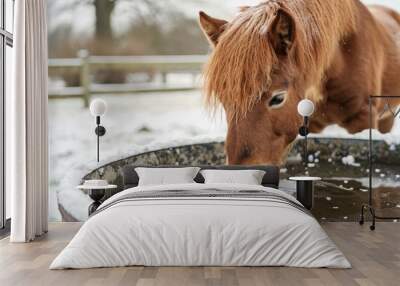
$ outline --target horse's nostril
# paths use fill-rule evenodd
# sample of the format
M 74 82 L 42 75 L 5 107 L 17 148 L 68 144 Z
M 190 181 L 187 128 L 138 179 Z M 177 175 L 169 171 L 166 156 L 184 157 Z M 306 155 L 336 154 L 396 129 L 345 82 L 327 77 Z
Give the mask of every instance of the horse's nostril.
M 247 146 L 239 146 L 236 148 L 227 148 L 227 154 L 228 164 L 236 165 L 240 165 L 243 164 L 249 160 L 252 155 L 252 153 L 251 149 Z
M 238 158 L 238 161 L 242 161 L 249 158 L 251 156 L 252 152 L 250 147 L 248 146 L 243 146 L 240 150 Z

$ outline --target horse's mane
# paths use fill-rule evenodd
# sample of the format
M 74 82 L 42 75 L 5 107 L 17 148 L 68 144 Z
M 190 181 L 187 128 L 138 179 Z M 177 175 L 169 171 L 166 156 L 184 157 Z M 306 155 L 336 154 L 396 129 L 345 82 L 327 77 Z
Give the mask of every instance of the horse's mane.
M 204 74 L 205 84 L 205 92 L 208 103 L 215 107 L 220 102 L 231 115 L 236 117 L 245 115 L 261 97 L 261 93 L 267 90 L 271 82 L 271 76 L 274 70 L 278 68 L 287 72 L 304 71 L 302 81 L 308 83 L 312 81 L 318 84 L 323 80 L 324 73 L 331 62 L 338 44 L 348 34 L 355 30 L 356 22 L 356 6 L 354 0 L 267 0 L 258 5 L 241 11 L 235 19 L 229 23 L 220 37 L 217 45 L 211 55 Z M 276 18 L 277 12 L 281 9 L 293 18 L 296 27 L 293 48 L 286 64 L 281 64 L 266 34 Z M 295 66 L 295 70 L 290 68 Z

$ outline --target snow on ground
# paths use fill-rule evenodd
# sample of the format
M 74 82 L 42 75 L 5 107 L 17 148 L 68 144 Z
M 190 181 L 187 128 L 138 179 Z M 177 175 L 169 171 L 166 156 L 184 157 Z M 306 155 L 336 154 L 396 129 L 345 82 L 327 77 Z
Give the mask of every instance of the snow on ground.
M 226 128 L 222 114 L 213 119 L 204 108 L 200 92 L 195 91 L 191 92 L 162 93 L 126 95 L 106 95 L 101 97 L 108 102 L 108 111 L 102 119 L 102 123 L 108 132 L 101 140 L 100 164 L 96 162 L 96 137 L 94 133 L 95 120 L 90 114 L 89 110 L 82 107 L 82 100 L 77 99 L 61 100 L 50 100 L 49 105 L 50 161 L 50 220 L 61 220 L 56 199 L 58 193 L 58 200 L 76 217 L 82 219 L 86 218 L 87 206 L 91 200 L 81 192 L 75 189 L 81 178 L 91 170 L 108 162 L 143 152 L 174 146 L 223 140 Z
M 355 167 L 359 167 L 360 165 L 360 163 L 356 163 L 355 160 L 354 156 L 350 155 L 347 156 L 342 158 L 342 163 L 345 165 L 353 166 Z
M 215 141 L 223 141 L 226 131 L 226 126 L 222 112 L 213 119 L 205 109 L 199 90 L 190 92 L 158 93 L 149 93 L 129 95 L 110 95 L 100 96 L 108 102 L 108 111 L 102 119 L 102 123 L 108 131 L 101 141 L 101 163 L 96 163 L 96 138 L 94 133 L 95 121 L 88 109 L 83 108 L 82 100 L 76 99 L 50 100 L 49 105 L 50 161 L 50 170 L 49 219 L 53 221 L 61 220 L 57 200 L 76 218 L 83 220 L 87 218 L 87 209 L 90 199 L 80 191 L 75 189 L 81 178 L 90 171 L 106 163 L 147 151 L 182 145 Z M 368 130 L 355 135 L 350 135 L 344 130 L 337 126 L 332 126 L 325 129 L 322 134 L 311 135 L 317 137 L 331 137 L 368 139 Z M 374 139 L 385 140 L 390 143 L 400 143 L 400 127 L 398 121 L 391 134 L 383 135 L 374 131 Z
M 393 178 L 389 177 L 376 177 L 375 175 L 372 181 L 372 185 L 371 185 L 373 189 L 386 188 L 399 188 L 399 179 L 400 179 L 399 175 L 397 175 Z M 365 177 L 363 178 L 351 178 L 351 181 L 354 181 L 360 183 L 364 189 L 359 189 L 362 191 L 367 192 L 369 187 L 369 177 Z M 339 181 L 345 181 L 350 179 L 347 177 L 331 177 L 330 180 Z
M 327 126 L 320 134 L 311 134 L 311 137 L 322 138 L 337 138 L 354 139 L 358 139 L 369 140 L 369 131 L 368 129 L 356 134 L 349 134 L 346 130 L 342 128 L 337 125 Z M 393 128 L 391 132 L 387 134 L 381 134 L 378 130 L 373 130 L 372 135 L 372 140 L 383 140 L 388 144 L 392 144 L 396 145 L 400 144 L 400 121 L 397 119 Z

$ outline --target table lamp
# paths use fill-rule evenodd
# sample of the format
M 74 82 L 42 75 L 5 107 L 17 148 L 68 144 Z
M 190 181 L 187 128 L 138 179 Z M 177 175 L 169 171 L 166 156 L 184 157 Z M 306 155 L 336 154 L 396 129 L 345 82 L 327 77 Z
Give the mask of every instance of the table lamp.
M 312 115 L 314 112 L 315 108 L 314 103 L 310 100 L 306 99 L 299 101 L 298 108 L 298 112 L 303 118 L 303 124 L 300 128 L 299 130 L 299 134 L 305 138 L 304 155 L 305 164 L 307 165 L 308 160 L 307 141 L 307 137 L 309 133 L 309 119 Z
M 105 135 L 106 131 L 104 127 L 100 125 L 101 121 L 101 117 L 105 114 L 107 109 L 107 105 L 105 101 L 101 99 L 96 99 L 91 102 L 90 107 L 90 111 L 92 115 L 96 118 L 96 123 L 97 127 L 95 129 L 95 133 L 97 136 L 97 162 L 99 162 L 99 142 L 100 137 Z

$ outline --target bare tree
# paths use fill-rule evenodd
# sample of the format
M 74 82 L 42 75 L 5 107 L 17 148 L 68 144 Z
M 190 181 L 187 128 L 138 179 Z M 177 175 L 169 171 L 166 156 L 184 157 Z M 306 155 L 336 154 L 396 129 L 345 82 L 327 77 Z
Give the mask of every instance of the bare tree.
M 79 21 L 78 9 L 83 6 L 88 7 L 94 14 L 92 30 L 93 36 L 85 37 L 75 36 L 72 28 L 60 27 L 49 31 L 49 43 L 51 44 L 53 56 L 74 56 L 78 50 L 84 48 L 89 50 L 91 54 L 102 55 L 125 54 L 146 54 L 185 53 L 202 52 L 206 50 L 202 35 L 197 25 L 197 20 L 186 16 L 184 12 L 184 7 L 177 6 L 177 0 L 58 0 L 49 0 L 48 5 L 51 15 L 50 20 L 58 21 L 54 15 L 62 14 L 67 11 L 77 16 L 75 21 Z M 128 13 L 123 17 L 128 17 L 130 22 L 125 28 L 123 35 L 113 28 L 113 18 L 120 6 Z M 185 5 L 197 5 L 206 6 L 207 0 L 185 0 Z M 188 41 L 189 37 L 193 41 Z
M 116 5 L 116 2 L 122 0 L 70 0 L 65 2 L 57 1 L 48 1 L 48 7 L 52 12 L 56 14 L 66 10 L 75 11 L 73 10 L 82 5 L 91 6 L 95 9 L 95 38 L 101 40 L 110 40 L 113 38 L 112 21 L 112 14 Z
M 95 39 L 103 41 L 108 41 L 113 39 L 113 33 L 111 24 L 111 20 L 112 14 L 114 10 L 116 0 L 93 0 L 93 4 L 95 8 L 95 14 L 96 18 L 95 23 Z

